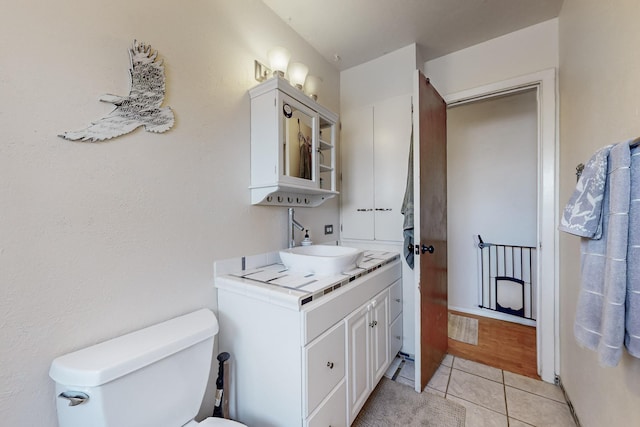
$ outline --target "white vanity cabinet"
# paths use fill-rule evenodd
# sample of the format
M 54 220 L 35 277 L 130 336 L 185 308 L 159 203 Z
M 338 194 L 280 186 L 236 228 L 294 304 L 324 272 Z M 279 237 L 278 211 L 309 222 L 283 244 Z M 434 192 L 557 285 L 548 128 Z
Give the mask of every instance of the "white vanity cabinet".
M 294 206 L 313 207 L 336 195 L 336 127 L 338 116 L 322 106 L 280 77 L 273 77 L 250 90 L 251 104 L 251 194 L 252 204 L 280 206 Z
M 313 295 L 311 302 L 293 305 L 288 302 L 285 289 L 275 295 L 268 286 L 234 276 L 215 277 L 218 290 L 219 344 L 218 351 L 231 353 L 230 410 L 232 418 L 251 426 L 348 427 L 367 398 L 390 364 L 389 334 L 390 288 L 401 280 L 401 259 L 396 256 L 367 273 L 341 277 L 331 291 Z M 358 409 L 350 404 L 348 389 L 353 383 L 352 377 L 357 382 L 366 381 L 366 389 L 362 391 Z

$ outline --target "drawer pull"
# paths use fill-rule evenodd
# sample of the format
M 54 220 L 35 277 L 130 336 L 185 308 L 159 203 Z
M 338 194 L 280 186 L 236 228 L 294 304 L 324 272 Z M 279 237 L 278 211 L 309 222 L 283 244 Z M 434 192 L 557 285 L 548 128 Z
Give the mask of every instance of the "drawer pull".
M 330 369 L 333 369 L 334 365 L 334 363 L 329 361 L 326 366 Z

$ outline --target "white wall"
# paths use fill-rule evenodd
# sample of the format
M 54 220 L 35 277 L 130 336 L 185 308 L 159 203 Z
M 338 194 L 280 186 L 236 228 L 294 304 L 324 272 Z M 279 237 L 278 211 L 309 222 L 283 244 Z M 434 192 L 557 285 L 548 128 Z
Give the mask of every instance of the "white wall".
M 448 252 L 449 307 L 456 310 L 471 311 L 478 309 L 479 269 L 478 258 L 479 250 L 475 238 L 480 233 L 484 242 L 520 246 L 536 246 L 537 216 L 537 106 L 536 90 L 467 104 L 447 109 L 447 172 Z
M 413 90 L 413 74 L 416 68 L 417 47 L 414 43 L 373 60 L 340 72 L 340 106 L 342 110 L 359 107 L 402 95 L 411 94 Z
M 425 74 L 443 97 L 450 94 L 546 69 L 557 67 L 558 63 L 558 49 L 557 45 L 558 29 L 558 19 L 552 19 L 453 53 L 433 60 L 427 61 L 424 66 Z
M 414 43 L 405 47 L 363 64 L 345 70 L 340 73 L 340 105 L 341 111 L 348 111 L 368 106 L 400 96 L 412 94 L 413 90 L 413 75 L 416 68 L 418 58 L 417 47 Z M 402 351 L 411 355 L 415 355 L 415 282 L 413 276 L 413 272 L 403 260 L 403 342 Z M 345 245 L 380 250 L 391 250 L 402 254 L 404 244 L 387 242 L 343 240 Z M 399 176 L 406 177 L 408 167 L 409 135 L 400 137 L 399 141 L 406 139 L 406 144 L 397 148 L 405 154 L 399 155 L 406 160 L 401 161 Z M 406 178 L 402 178 L 403 187 L 394 189 L 401 198 L 404 193 Z M 341 168 L 349 168 L 348 164 L 342 164 Z M 398 239 L 402 238 L 401 230 Z M 349 140 L 342 143 L 348 144 Z
M 578 163 L 584 163 L 600 147 L 640 135 L 640 54 L 638 56 L 640 3 L 632 0 L 609 2 L 593 0 L 565 0 L 560 16 L 560 94 L 561 100 L 560 123 L 560 210 L 575 187 L 575 168 Z M 628 426 L 640 424 L 640 360 L 632 358 L 625 352 L 618 367 L 604 368 L 598 365 L 596 353 L 578 347 L 572 334 L 580 279 L 579 238 L 560 232 L 560 305 L 561 377 L 583 427 L 608 426 Z
M 48 427 L 56 425 L 54 386 L 48 375 L 49 364 L 56 356 L 201 307 L 216 308 L 216 296 L 212 281 L 213 260 L 271 251 L 286 245 L 286 208 L 256 207 L 249 205 L 249 88 L 254 86 L 253 59 L 265 60 L 268 48 L 282 44 L 324 81 L 319 102 L 339 112 L 339 73 L 258 0 L 196 0 L 184 3 L 165 0 L 113 1 L 108 2 L 69 0 L 50 2 L 29 0 L 4 3 L 0 21 L 0 266 L 0 411 L 3 425 Z M 176 112 L 176 127 L 164 134 L 151 134 L 140 130 L 112 141 L 96 144 L 72 142 L 56 137 L 60 132 L 79 129 L 110 111 L 112 107 L 97 100 L 103 93 L 126 94 L 128 87 L 128 49 L 135 38 L 151 44 L 165 60 L 167 80 L 167 102 Z M 323 224 L 338 224 L 338 202 L 334 199 L 320 208 L 296 211 L 298 220 L 310 228 L 315 241 L 320 241 Z M 213 407 L 209 396 L 206 407 Z

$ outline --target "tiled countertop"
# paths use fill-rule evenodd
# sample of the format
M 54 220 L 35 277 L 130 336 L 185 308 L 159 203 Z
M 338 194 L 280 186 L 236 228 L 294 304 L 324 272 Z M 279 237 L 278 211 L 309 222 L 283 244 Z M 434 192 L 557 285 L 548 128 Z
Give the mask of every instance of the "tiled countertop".
M 215 262 L 215 283 L 217 288 L 248 295 L 267 300 L 273 303 L 299 310 L 303 306 L 343 286 L 347 286 L 352 281 L 381 267 L 399 259 L 400 255 L 395 252 L 366 250 L 361 261 L 355 269 L 336 275 L 328 276 L 291 272 L 281 263 L 277 252 L 250 257 L 245 257 Z

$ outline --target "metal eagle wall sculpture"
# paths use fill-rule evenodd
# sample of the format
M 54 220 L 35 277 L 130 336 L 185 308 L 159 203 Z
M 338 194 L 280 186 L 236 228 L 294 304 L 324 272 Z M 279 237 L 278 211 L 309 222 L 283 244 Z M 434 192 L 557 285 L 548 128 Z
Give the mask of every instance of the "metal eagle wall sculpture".
M 152 51 L 151 46 L 134 41 L 133 46 L 129 51 L 130 55 L 130 70 L 131 88 L 128 96 L 121 96 L 106 94 L 99 98 L 102 102 L 112 103 L 116 106 L 114 110 L 104 117 L 92 123 L 83 130 L 66 132 L 58 136 L 69 140 L 92 142 L 102 141 L 120 136 L 131 132 L 142 125 L 146 131 L 160 133 L 170 130 L 174 123 L 174 114 L 170 107 L 161 107 L 165 96 L 165 78 L 163 60 L 156 60 L 158 52 Z

